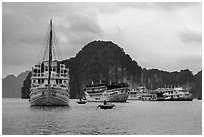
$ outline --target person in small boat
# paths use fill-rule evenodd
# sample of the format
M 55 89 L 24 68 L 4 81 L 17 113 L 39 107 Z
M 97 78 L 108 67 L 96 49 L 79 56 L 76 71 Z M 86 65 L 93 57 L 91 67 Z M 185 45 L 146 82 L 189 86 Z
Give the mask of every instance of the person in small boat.
M 108 104 L 107 103 L 106 99 L 105 101 L 104 99 L 104 105 Z

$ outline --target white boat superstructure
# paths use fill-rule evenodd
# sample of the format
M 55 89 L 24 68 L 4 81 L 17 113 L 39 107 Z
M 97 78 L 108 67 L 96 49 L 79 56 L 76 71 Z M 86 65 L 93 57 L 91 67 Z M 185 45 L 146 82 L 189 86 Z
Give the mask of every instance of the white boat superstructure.
M 171 101 L 189 101 L 193 100 L 192 95 L 192 94 L 186 91 L 181 87 L 177 87 L 173 88 L 159 88 L 155 91 L 161 93 L 162 93 L 164 98 L 164 100 Z
M 129 95 L 128 100 L 142 100 L 142 97 L 143 95 L 148 93 L 148 89 L 144 86 L 139 86 L 135 89 L 133 89 L 128 92 Z
M 105 100 L 109 102 L 126 102 L 128 98 L 128 92 L 129 88 L 128 88 L 127 84 L 107 84 L 103 83 L 101 84 L 97 84 L 87 85 L 84 89 L 85 94 L 87 101 L 94 102 L 98 102 L 105 101 Z
M 52 56 L 53 44 L 53 34 L 52 21 L 51 19 L 50 24 L 49 41 L 47 47 L 45 48 L 49 50 L 48 59 L 41 62 L 38 62 L 32 69 L 31 83 L 30 94 L 30 101 L 31 105 L 35 106 L 54 105 L 69 105 L 69 99 L 70 95 L 69 94 L 70 90 L 69 85 L 70 78 L 69 73 L 69 69 L 65 68 L 65 64 L 58 60 L 53 60 Z M 47 54 L 46 51 L 45 54 Z

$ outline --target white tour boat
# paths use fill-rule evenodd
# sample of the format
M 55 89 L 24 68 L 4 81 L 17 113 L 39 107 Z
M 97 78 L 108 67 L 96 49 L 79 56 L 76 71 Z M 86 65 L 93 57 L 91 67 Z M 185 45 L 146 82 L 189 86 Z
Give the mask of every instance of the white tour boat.
M 128 98 L 128 93 L 129 89 L 127 84 L 125 83 L 115 83 L 111 82 L 109 83 L 105 82 L 93 83 L 92 81 L 92 84 L 84 86 L 84 90 L 87 101 L 94 102 L 96 101 L 97 102 L 105 101 L 110 102 L 126 102 Z

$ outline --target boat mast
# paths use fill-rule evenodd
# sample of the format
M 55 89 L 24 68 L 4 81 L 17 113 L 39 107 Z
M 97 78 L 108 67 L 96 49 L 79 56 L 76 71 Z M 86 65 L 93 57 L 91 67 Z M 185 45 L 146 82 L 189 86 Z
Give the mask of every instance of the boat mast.
M 107 56 L 107 67 L 106 65 L 107 69 L 107 83 L 109 83 L 109 60 Z
M 50 21 L 50 31 L 49 44 L 49 70 L 48 81 L 48 85 L 50 85 L 51 69 L 52 55 L 52 18 Z
M 143 71 L 141 74 L 141 85 L 144 86 L 143 79 Z
M 117 70 L 118 72 L 117 63 L 117 55 L 115 59 L 116 59 L 115 62 L 116 60 L 115 64 L 116 62 L 115 73 L 116 83 L 117 85 L 118 80 L 117 82 L 118 78 Z
M 122 66 L 121 64 L 122 68 L 121 74 L 122 72 L 121 76 L 122 74 L 122 78 L 121 82 L 123 83 L 123 58 L 122 61 Z

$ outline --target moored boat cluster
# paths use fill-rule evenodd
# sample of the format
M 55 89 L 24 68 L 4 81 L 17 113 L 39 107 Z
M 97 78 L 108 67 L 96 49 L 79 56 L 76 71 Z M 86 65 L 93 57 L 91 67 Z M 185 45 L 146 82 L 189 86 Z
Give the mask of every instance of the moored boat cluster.
M 135 100 L 152 101 L 192 101 L 193 99 L 192 94 L 185 90 L 184 88 L 180 87 L 173 87 L 159 88 L 155 90 L 147 90 L 145 86 L 141 86 L 136 89 L 133 89 L 128 92 L 130 101 L 131 100 Z

